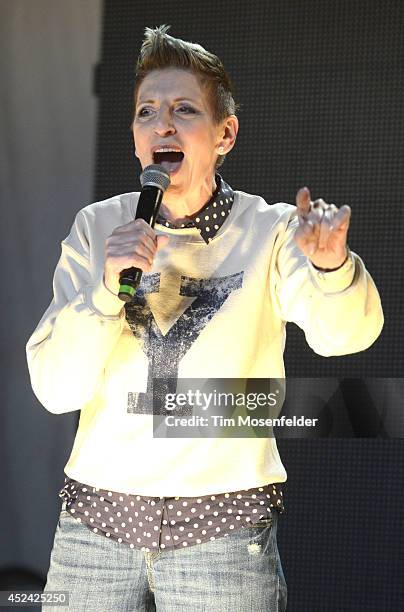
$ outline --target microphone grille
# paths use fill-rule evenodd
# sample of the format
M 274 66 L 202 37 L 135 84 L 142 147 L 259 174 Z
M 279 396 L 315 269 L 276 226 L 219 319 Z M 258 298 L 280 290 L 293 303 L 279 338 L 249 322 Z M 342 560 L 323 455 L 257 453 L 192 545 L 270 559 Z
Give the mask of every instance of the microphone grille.
M 145 186 L 155 186 L 159 188 L 164 192 L 170 184 L 170 178 L 169 174 L 162 165 L 157 164 L 153 164 L 146 167 L 143 171 L 140 176 L 140 181 L 142 188 Z

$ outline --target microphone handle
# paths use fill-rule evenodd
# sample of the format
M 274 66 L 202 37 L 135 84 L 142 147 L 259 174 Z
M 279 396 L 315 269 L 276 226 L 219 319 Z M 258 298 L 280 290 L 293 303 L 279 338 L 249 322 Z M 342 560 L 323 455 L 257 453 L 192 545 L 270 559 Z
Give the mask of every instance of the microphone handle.
M 135 219 L 143 218 L 153 229 L 162 200 L 163 195 L 163 191 L 159 188 L 153 185 L 145 185 L 140 194 Z M 131 268 L 122 270 L 120 274 L 120 287 L 118 297 L 125 302 L 131 302 L 141 281 L 142 274 L 142 270 L 132 266 Z

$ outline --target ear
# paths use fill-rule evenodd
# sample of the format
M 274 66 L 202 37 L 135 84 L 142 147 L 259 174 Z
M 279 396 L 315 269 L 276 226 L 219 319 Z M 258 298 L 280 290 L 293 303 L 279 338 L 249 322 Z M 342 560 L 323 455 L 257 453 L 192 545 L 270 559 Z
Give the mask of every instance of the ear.
M 223 123 L 220 143 L 223 147 L 227 154 L 234 146 L 236 139 L 238 131 L 239 125 L 238 118 L 234 115 L 229 115 Z

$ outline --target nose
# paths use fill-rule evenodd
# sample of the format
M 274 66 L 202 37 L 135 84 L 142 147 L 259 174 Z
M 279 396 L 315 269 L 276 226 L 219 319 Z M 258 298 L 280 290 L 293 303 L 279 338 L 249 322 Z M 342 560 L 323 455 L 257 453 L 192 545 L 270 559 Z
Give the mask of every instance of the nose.
M 154 128 L 155 133 L 161 135 L 175 133 L 175 127 L 173 123 L 173 119 L 169 111 L 169 109 L 165 109 L 161 108 L 157 116 Z

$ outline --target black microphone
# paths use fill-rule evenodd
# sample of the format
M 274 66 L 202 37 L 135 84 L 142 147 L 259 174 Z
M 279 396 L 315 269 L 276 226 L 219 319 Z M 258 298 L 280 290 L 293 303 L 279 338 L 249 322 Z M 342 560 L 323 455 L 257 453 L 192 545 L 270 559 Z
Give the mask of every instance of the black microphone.
M 162 165 L 153 164 L 146 167 L 140 175 L 140 180 L 142 188 L 137 207 L 135 219 L 143 219 L 153 228 L 161 204 L 164 191 L 166 190 L 170 183 L 170 176 Z M 123 302 L 130 302 L 135 294 L 140 282 L 142 274 L 142 270 L 132 266 L 131 268 L 122 270 L 119 277 L 120 285 L 118 296 Z

